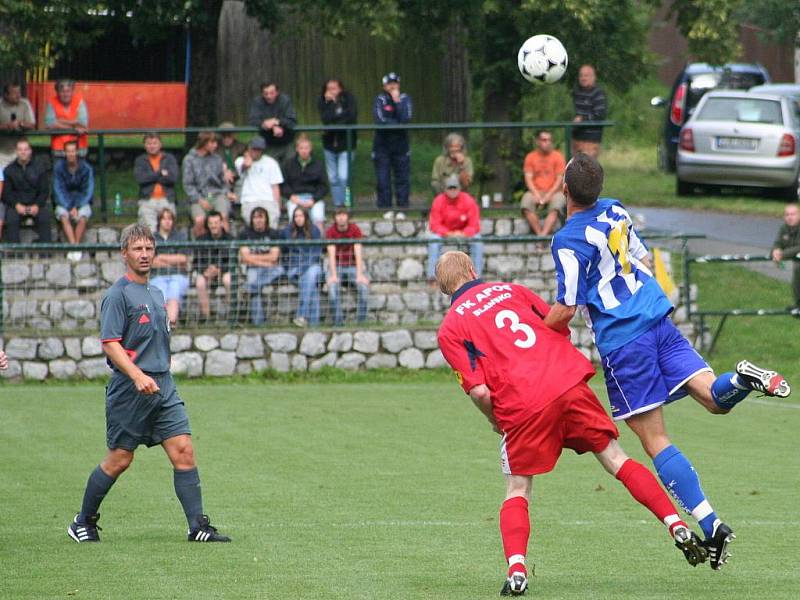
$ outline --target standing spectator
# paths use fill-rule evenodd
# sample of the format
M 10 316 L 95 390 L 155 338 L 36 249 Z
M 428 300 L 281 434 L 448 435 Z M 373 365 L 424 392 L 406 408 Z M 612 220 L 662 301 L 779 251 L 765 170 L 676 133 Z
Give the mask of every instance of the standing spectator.
M 213 283 L 217 288 L 221 281 L 225 289 L 227 302 L 230 303 L 231 285 L 231 270 L 230 249 L 226 247 L 203 247 L 197 249 L 195 261 L 197 273 L 196 284 L 200 313 L 203 320 L 210 319 L 209 288 Z M 229 241 L 233 237 L 223 228 L 223 216 L 218 212 L 212 209 L 205 218 L 205 226 L 206 232 L 196 240 L 203 242 L 214 242 Z
M 261 84 L 261 95 L 254 98 L 250 108 L 248 122 L 251 126 L 260 128 L 266 143 L 266 150 L 268 154 L 277 160 L 280 164 L 291 156 L 294 136 L 294 130 L 297 125 L 297 117 L 295 109 L 289 96 L 281 92 L 277 83 L 269 81 Z
M 150 272 L 150 283 L 162 291 L 166 304 L 167 315 L 172 329 L 177 325 L 181 305 L 189 286 L 188 268 L 189 264 L 189 255 L 184 249 L 172 248 L 159 251 L 159 244 L 163 242 L 183 242 L 187 241 L 186 233 L 175 228 L 176 216 L 170 206 L 161 209 L 157 216 L 158 226 L 154 236 L 156 243 L 156 252 Z
M 572 122 L 579 123 L 587 123 L 593 121 L 604 121 L 607 115 L 606 96 L 602 89 L 596 86 L 596 73 L 593 66 L 586 64 L 579 69 L 578 84 L 572 92 L 576 115 Z M 594 158 L 598 157 L 603 132 L 602 127 L 574 127 L 572 133 L 572 154 L 582 152 Z
M 226 176 L 226 181 L 231 180 L 227 187 L 227 198 L 231 204 L 232 214 L 234 213 L 240 202 L 241 182 L 237 174 L 235 167 L 235 161 L 245 153 L 247 146 L 236 138 L 236 132 L 231 130 L 236 127 L 232 122 L 226 121 L 219 124 L 220 134 L 220 142 L 217 148 L 217 152 L 223 160 Z
M 51 150 L 54 157 L 64 157 L 64 143 L 69 140 L 77 140 L 79 156 L 85 157 L 88 151 L 88 134 L 89 118 L 86 104 L 80 93 L 75 92 L 75 82 L 70 79 L 58 79 L 55 84 L 55 94 L 47 100 L 44 122 L 46 129 L 60 129 L 77 131 L 77 135 L 72 133 L 52 136 L 51 141 Z
M 789 260 L 797 257 L 800 253 L 800 208 L 797 203 L 789 203 L 784 210 L 784 223 L 780 229 L 773 245 L 772 256 L 773 260 L 778 263 L 784 259 Z M 800 310 L 800 260 L 794 259 L 792 263 L 793 272 L 792 285 L 794 304 L 793 309 Z
M 542 130 L 536 133 L 536 149 L 526 155 L 523 167 L 525 185 L 527 189 L 521 200 L 521 213 L 527 221 L 533 234 L 539 236 L 546 236 L 552 233 L 559 218 L 564 212 L 566 205 L 566 199 L 562 191 L 564 174 L 566 163 L 562 154 L 554 148 L 552 134 L 549 130 Z
M 321 229 L 325 219 L 325 205 L 323 198 L 327 195 L 329 187 L 324 165 L 312 155 L 313 146 L 311 140 L 304 134 L 300 134 L 297 139 L 295 147 L 296 154 L 282 164 L 283 180 L 281 187 L 281 193 L 287 201 L 287 215 L 293 215 L 295 207 L 302 207 L 309 213 L 312 223 Z
M 365 274 L 362 247 L 361 243 L 351 243 L 347 244 L 330 244 L 327 248 L 329 263 L 329 270 L 327 282 L 330 307 L 333 314 L 333 325 L 342 326 L 344 322 L 340 300 L 340 289 L 342 284 L 346 283 L 355 284 L 358 292 L 357 309 L 357 321 L 362 322 L 366 319 L 369 290 L 369 280 Z M 362 233 L 359 227 L 354 223 L 350 223 L 348 210 L 342 206 L 335 210 L 334 223 L 326 232 L 326 239 L 362 239 Z
M 175 156 L 162 150 L 162 143 L 158 132 L 147 132 L 143 139 L 145 153 L 135 158 L 133 176 L 139 187 L 139 199 L 138 218 L 139 222 L 147 225 L 154 232 L 158 226 L 158 216 L 165 208 L 169 208 L 173 215 L 176 215 L 176 195 L 175 186 L 177 182 L 179 169 Z
M 319 294 L 318 286 L 321 273 L 320 258 L 320 247 L 312 245 L 308 246 L 291 245 L 284 248 L 283 253 L 283 260 L 289 280 L 299 284 L 300 296 L 297 310 L 293 323 L 297 326 L 303 328 L 309 325 L 314 326 L 319 324 L 320 317 Z M 283 232 L 283 239 L 288 240 L 321 240 L 321 231 L 310 222 L 307 211 L 301 207 L 296 207 L 291 214 L 290 223 Z
M 48 243 L 52 240 L 49 195 L 49 182 L 46 168 L 42 162 L 34 159 L 31 145 L 27 139 L 23 138 L 16 141 L 16 160 L 5 168 L 2 200 L 6 208 L 6 241 L 16 243 L 20 242 L 20 225 L 22 220 L 32 220 L 38 235 L 38 242 Z
M 265 208 L 269 216 L 269 222 L 274 228 L 278 225 L 281 213 L 280 186 L 283 182 L 283 175 L 277 162 L 271 157 L 264 153 L 266 145 L 262 137 L 256 137 L 249 142 L 248 149 L 243 156 L 236 159 L 235 164 L 236 171 L 242 182 L 241 195 L 241 215 L 244 223 L 250 223 L 252 210 L 257 207 Z
M 280 238 L 280 233 L 269 228 L 270 221 L 268 211 L 260 206 L 255 206 L 251 212 L 250 226 L 241 233 L 240 239 L 255 242 L 251 245 L 241 246 L 239 252 L 240 263 L 246 266 L 246 285 L 250 300 L 250 316 L 253 324 L 259 326 L 265 322 L 265 316 L 262 302 L 261 293 L 263 286 L 270 284 L 283 274 L 284 270 L 280 263 L 280 247 L 266 242 Z
M 461 190 L 459 179 L 456 175 L 451 175 L 445 182 L 445 191 L 434 198 L 429 217 L 429 228 L 431 238 L 438 240 L 445 238 L 470 238 L 469 248 L 471 257 L 478 275 L 482 273 L 483 259 L 483 244 L 479 241 L 480 237 L 480 218 L 478 205 L 472 196 Z M 436 289 L 435 270 L 442 244 L 439 240 L 429 243 L 428 250 L 427 279 L 432 288 Z
M 206 217 L 211 211 L 215 211 L 221 216 L 223 229 L 229 232 L 227 186 L 232 180 L 232 174 L 226 173 L 222 159 L 216 152 L 218 143 L 216 133 L 207 131 L 199 133 L 194 147 L 184 158 L 182 168 L 183 186 L 190 203 L 191 216 L 193 221 L 193 234 L 196 239 L 205 232 Z
M 92 215 L 91 203 L 93 198 L 94 184 L 94 176 L 92 167 L 83 159 L 78 156 L 77 141 L 71 140 L 64 143 L 65 158 L 57 162 L 54 171 L 55 216 L 60 223 L 69 244 L 78 244 L 82 241 L 88 222 Z M 69 252 L 67 256 L 69 260 L 78 261 L 82 258 L 81 252 Z
M 349 185 L 349 162 L 357 144 L 357 136 L 355 131 L 350 132 L 350 153 L 348 157 L 348 131 L 325 131 L 322 137 L 327 175 L 330 183 L 333 202 L 336 207 L 346 206 L 346 189 Z M 340 79 L 329 79 L 323 86 L 321 95 L 318 101 L 318 108 L 322 124 L 340 125 L 357 123 L 357 105 L 355 97 L 345 89 Z
M 410 186 L 410 149 L 408 132 L 404 129 L 378 129 L 375 133 L 372 152 L 376 175 L 377 199 L 377 207 L 388 209 L 383 215 L 385 219 L 406 219 L 402 210 L 395 214 L 392 209 L 392 174 L 398 209 L 408 209 Z M 412 101 L 410 95 L 400 92 L 400 77 L 393 71 L 382 77 L 383 91 L 377 95 L 373 104 L 373 116 L 376 123 L 382 125 L 394 125 L 408 123 L 412 117 Z
M 452 175 L 458 176 L 462 191 L 467 191 L 474 177 L 474 169 L 472 160 L 466 153 L 466 143 L 463 137 L 457 133 L 450 133 L 445 138 L 443 144 L 443 154 L 437 157 L 433 164 L 431 179 L 431 184 L 434 194 L 437 195 L 445 191 L 445 181 Z
M 17 83 L 6 83 L 3 88 L 2 100 L 0 100 L 0 171 L 16 159 L 15 147 L 16 140 L 27 130 L 34 129 L 36 125 L 34 113 L 29 101 L 21 96 L 21 86 Z

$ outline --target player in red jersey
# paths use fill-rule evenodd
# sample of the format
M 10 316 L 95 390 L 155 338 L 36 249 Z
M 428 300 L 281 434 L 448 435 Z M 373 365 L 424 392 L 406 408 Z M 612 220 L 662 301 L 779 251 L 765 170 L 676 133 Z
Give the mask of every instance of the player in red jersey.
M 556 333 L 543 323 L 549 308 L 547 303 L 524 286 L 500 282 L 484 282 L 478 278 L 470 258 L 462 252 L 446 252 L 436 265 L 436 279 L 442 292 L 451 296 L 451 306 L 438 331 L 439 346 L 446 360 L 456 372 L 461 386 L 489 421 L 495 431 L 503 436 L 501 447 L 501 467 L 506 479 L 506 498 L 500 510 L 500 528 L 504 551 L 509 567 L 501 595 L 522 595 L 528 587 L 525 558 L 530 530 L 528 509 L 532 476 L 552 471 L 564 447 L 579 453 L 592 452 L 607 471 L 618 479 L 634 497 L 667 526 L 676 544 L 693 567 L 706 560 L 707 554 L 699 539 L 680 518 L 674 506 L 655 478 L 644 466 L 628 457 L 617 441 L 618 430 L 586 383 L 595 373 L 593 366 L 570 342 L 568 328 Z

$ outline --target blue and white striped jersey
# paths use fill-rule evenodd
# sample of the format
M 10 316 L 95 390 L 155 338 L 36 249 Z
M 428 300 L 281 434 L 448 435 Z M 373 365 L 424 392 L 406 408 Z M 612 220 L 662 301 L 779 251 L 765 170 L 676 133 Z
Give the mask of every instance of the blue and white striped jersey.
M 650 271 L 641 261 L 647 254 L 647 248 L 633 229 L 631 217 L 619 201 L 603 197 L 594 206 L 571 216 L 553 238 L 552 251 L 557 273 L 557 301 L 566 306 L 579 306 L 588 325 L 592 329 L 599 352 L 604 355 L 634 339 L 672 311 L 673 307 Z

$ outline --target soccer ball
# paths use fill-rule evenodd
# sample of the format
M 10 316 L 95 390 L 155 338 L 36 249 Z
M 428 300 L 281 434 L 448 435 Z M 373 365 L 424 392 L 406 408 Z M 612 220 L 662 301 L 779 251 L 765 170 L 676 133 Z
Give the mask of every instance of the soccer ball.
M 566 71 L 568 63 L 567 51 L 558 39 L 550 35 L 540 34 L 529 38 L 522 45 L 518 53 L 518 67 L 523 77 L 527 80 L 534 83 L 555 83 L 563 76 Z

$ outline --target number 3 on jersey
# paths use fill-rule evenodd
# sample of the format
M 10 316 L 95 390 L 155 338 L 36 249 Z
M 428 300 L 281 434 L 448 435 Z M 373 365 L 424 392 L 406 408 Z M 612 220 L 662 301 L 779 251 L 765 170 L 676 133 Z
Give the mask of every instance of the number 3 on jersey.
M 536 336 L 534 331 L 529 325 L 520 322 L 519 314 L 512 310 L 503 310 L 498 312 L 495 318 L 495 323 L 498 329 L 502 329 L 506 326 L 506 322 L 510 324 L 509 330 L 514 333 L 521 332 L 526 337 L 516 339 L 514 343 L 517 347 L 525 349 L 530 348 L 536 343 Z

